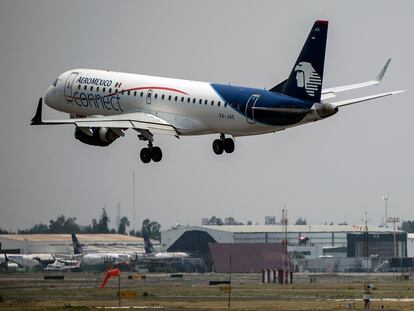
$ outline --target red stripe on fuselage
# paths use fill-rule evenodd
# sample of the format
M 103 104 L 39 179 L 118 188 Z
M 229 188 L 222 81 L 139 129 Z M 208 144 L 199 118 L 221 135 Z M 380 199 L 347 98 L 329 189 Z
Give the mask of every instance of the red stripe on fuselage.
M 127 89 L 121 90 L 118 94 L 119 94 L 123 91 L 124 93 L 129 91 L 146 90 L 162 90 L 176 92 L 181 94 L 188 95 L 188 93 L 182 91 L 177 89 L 165 87 L 158 87 L 154 86 L 152 87 L 140 87 Z M 111 93 L 113 94 L 108 94 L 108 96 L 112 96 L 116 94 L 117 94 L 117 93 Z

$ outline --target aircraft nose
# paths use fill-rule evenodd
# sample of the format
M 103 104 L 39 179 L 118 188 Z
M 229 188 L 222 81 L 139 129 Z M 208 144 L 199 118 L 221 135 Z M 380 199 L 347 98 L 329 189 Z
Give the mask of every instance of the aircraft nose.
M 45 103 L 50 107 L 53 107 L 55 94 L 55 87 L 51 85 L 46 92 L 44 99 Z

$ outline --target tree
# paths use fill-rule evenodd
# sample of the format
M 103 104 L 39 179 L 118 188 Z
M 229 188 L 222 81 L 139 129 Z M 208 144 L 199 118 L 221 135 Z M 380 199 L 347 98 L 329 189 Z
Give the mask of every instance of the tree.
M 295 225 L 307 225 L 307 222 L 305 218 L 300 217 L 296 220 Z
M 125 216 L 121 218 L 120 221 L 118 228 L 118 232 L 116 233 L 121 234 L 126 234 L 126 228 L 130 226 L 130 223 L 127 217 L 125 217 Z
M 252 225 L 253 224 L 251 220 L 248 220 L 246 224 L 248 225 Z
M 102 209 L 102 213 L 100 217 L 99 221 L 97 225 L 97 233 L 108 233 L 110 232 L 109 225 L 110 220 L 108 215 L 107 214 L 106 209 L 104 206 Z
M 1 228 L 0 229 L 0 234 L 9 234 L 9 232 Z
M 85 232 L 88 233 L 110 233 L 111 231 L 109 228 L 109 224 L 110 220 L 105 207 L 102 208 L 102 213 L 99 219 L 99 221 L 94 218 L 92 220 L 91 224 L 86 227 Z M 115 233 L 115 230 L 113 230 L 112 233 Z
M 49 229 L 48 225 L 40 223 L 41 224 L 35 224 L 32 228 L 21 230 L 19 228 L 18 233 L 21 234 L 42 234 L 49 233 Z
M 224 224 L 222 220 L 221 219 L 221 218 L 214 216 L 212 216 L 208 221 L 208 225 L 222 225 Z
M 401 225 L 400 229 L 407 232 L 408 233 L 414 233 L 414 221 L 403 221 Z
M 50 220 L 49 223 L 49 228 L 48 233 L 80 233 L 81 231 L 79 226 L 76 222 L 76 217 L 70 217 L 66 219 L 67 218 L 63 215 L 59 215 L 56 220 Z
M 156 221 L 150 221 L 150 219 L 145 219 L 142 224 L 142 234 L 146 234 L 150 239 L 160 240 L 160 233 L 161 225 Z
M 241 222 L 236 221 L 233 217 L 230 216 L 230 217 L 225 218 L 225 220 L 224 224 L 227 225 L 245 225 Z

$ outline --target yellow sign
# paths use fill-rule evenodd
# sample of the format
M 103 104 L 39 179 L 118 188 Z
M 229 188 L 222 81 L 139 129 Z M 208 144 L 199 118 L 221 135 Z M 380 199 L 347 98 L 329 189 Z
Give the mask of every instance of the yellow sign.
M 227 293 L 231 292 L 232 289 L 231 286 L 220 286 L 220 292 Z
M 135 298 L 137 296 L 137 292 L 135 291 L 120 291 L 121 295 L 121 298 Z M 117 297 L 119 297 L 119 292 L 117 292 Z

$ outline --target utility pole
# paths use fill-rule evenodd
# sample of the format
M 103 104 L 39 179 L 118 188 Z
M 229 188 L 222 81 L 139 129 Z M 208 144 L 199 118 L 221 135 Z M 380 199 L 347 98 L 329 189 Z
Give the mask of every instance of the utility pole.
M 287 210 L 285 206 L 282 210 L 282 217 L 281 221 L 283 228 L 284 236 L 284 240 L 283 245 L 284 243 L 283 256 L 283 267 L 286 272 L 289 268 L 288 248 L 287 228 L 288 223 Z
M 132 173 L 133 177 L 133 229 L 135 233 L 136 227 L 136 218 L 135 201 L 135 172 Z
M 388 217 L 387 219 L 387 223 L 393 223 L 393 255 L 395 259 L 397 256 L 397 249 L 396 232 L 396 223 L 399 223 L 400 221 L 401 220 L 397 217 Z

